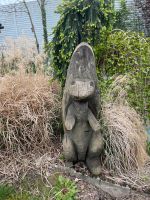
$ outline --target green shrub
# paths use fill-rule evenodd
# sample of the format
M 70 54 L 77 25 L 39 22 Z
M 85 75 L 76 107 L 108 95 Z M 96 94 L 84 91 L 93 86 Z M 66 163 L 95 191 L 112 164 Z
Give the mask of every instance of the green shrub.
M 126 30 L 137 31 L 137 32 L 141 31 L 142 27 L 142 23 L 143 24 L 140 18 L 139 19 L 139 15 L 136 11 L 136 8 L 134 6 L 132 7 L 127 6 L 127 1 L 125 0 L 120 0 L 120 8 L 118 9 L 116 9 L 115 16 L 115 21 L 113 27 L 113 28 L 117 29 Z
M 7 200 L 15 191 L 13 187 L 12 186 L 3 184 L 4 185 L 0 185 L 0 200 Z
M 141 34 L 135 32 L 115 31 L 110 32 L 105 29 L 101 31 L 102 42 L 95 47 L 95 52 L 97 60 L 97 65 L 100 82 L 100 87 L 102 91 L 102 95 L 104 96 L 107 90 L 107 88 L 118 75 L 127 75 L 129 80 L 126 86 L 126 91 L 128 92 L 129 102 L 144 116 L 148 119 L 150 116 L 150 104 L 149 100 L 150 96 L 149 84 L 150 70 L 150 65 L 149 61 L 150 55 L 150 39 L 145 37 Z
M 100 37 L 99 30 L 104 26 L 109 27 L 113 20 L 114 12 L 112 8 L 112 1 L 94 0 L 64 0 L 62 5 L 59 7 L 57 12 L 60 14 L 60 19 L 58 23 L 53 32 L 54 37 L 52 41 L 49 46 L 51 50 L 53 62 L 52 60 L 52 66 L 54 70 L 56 77 L 61 81 L 63 86 L 66 75 L 67 70 L 71 56 L 76 46 L 81 42 L 87 42 L 93 46 L 100 42 Z
M 116 19 L 114 24 L 114 28 L 117 28 L 123 30 L 127 30 L 127 29 L 129 26 L 130 25 L 128 21 L 128 17 L 130 14 L 129 8 L 127 6 L 126 0 L 121 0 L 120 3 L 120 10 L 119 8 L 116 12 Z
M 77 187 L 75 183 L 71 180 L 62 176 L 58 176 L 57 180 L 52 192 L 55 197 L 56 200 L 71 200 L 75 199 L 77 192 Z

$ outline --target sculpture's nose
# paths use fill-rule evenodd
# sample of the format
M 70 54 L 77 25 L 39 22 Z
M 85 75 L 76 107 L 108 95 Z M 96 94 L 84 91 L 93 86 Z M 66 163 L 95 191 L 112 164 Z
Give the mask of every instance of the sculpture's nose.
M 94 86 L 94 82 L 92 81 L 78 81 L 80 80 L 73 82 L 70 87 L 70 95 L 78 99 L 79 100 L 81 99 L 82 100 L 87 98 L 93 94 L 94 92 L 95 87 Z

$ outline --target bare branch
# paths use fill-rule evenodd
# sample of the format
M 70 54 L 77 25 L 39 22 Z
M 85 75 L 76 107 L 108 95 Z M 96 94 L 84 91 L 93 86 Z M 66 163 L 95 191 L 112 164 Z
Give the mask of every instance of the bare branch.
M 23 5 L 18 1 L 15 2 L 15 3 L 7 5 L 2 5 L 0 8 L 0 12 L 2 13 L 6 13 L 21 12 L 26 12 L 26 10 L 25 10 Z
M 41 10 L 41 6 L 44 5 L 44 7 L 47 3 L 47 0 L 37 0 L 37 2 Z
M 39 6 L 40 7 L 41 7 L 40 0 L 37 0 L 37 2 Z
M 27 4 L 25 0 L 23 0 L 23 3 L 27 11 L 27 13 L 29 17 L 32 28 L 33 33 L 35 38 L 36 45 L 38 53 L 39 53 L 39 45 L 37 37 L 35 30 L 34 24 L 32 19 L 30 11 Z

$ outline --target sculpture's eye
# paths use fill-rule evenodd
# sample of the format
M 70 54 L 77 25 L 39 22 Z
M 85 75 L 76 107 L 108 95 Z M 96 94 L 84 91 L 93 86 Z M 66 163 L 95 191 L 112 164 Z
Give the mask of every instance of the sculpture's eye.
M 71 81 L 73 82 L 70 84 L 75 85 L 75 81 Z
M 90 86 L 94 87 L 94 82 L 92 80 L 90 83 Z

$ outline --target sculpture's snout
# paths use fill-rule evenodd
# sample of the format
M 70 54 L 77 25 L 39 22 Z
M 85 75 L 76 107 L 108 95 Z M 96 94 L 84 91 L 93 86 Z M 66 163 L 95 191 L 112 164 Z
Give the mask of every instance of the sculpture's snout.
M 87 98 L 92 96 L 94 93 L 95 89 L 95 85 L 94 81 L 88 80 L 83 81 L 79 80 L 76 80 L 72 82 L 69 89 L 69 92 L 72 97 L 76 99 L 81 100 L 87 99 Z

